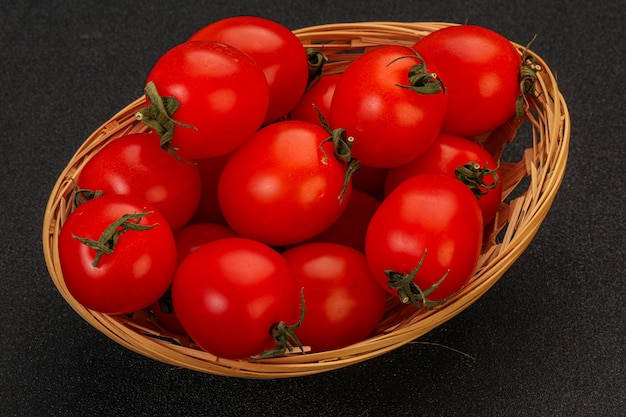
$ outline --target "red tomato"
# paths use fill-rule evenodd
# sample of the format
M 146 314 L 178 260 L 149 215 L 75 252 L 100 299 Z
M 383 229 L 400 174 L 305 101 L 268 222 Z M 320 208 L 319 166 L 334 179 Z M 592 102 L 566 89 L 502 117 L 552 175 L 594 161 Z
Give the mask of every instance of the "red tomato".
M 290 245 L 309 239 L 324 230 L 337 220 L 345 208 L 351 192 L 351 182 L 347 183 L 345 198 L 341 201 L 347 165 L 335 157 L 332 142 L 328 141 L 321 145 L 330 135 L 322 128 L 306 122 L 298 121 L 283 121 L 266 126 L 231 155 L 221 174 L 218 191 L 220 206 L 229 226 L 240 236 L 255 239 L 272 246 Z
M 225 220 L 219 206 L 218 195 L 218 185 L 221 172 L 230 154 L 226 154 L 214 158 L 199 160 L 197 164 L 201 180 L 201 192 L 200 201 L 194 215 L 190 221 L 192 223 L 217 223 L 224 224 Z
M 288 262 L 297 284 L 303 290 L 306 303 L 306 312 L 302 325 L 294 330 L 302 345 L 309 345 L 313 351 L 320 351 L 340 348 L 360 341 L 367 337 L 380 321 L 385 310 L 387 294 L 374 279 L 363 254 L 349 247 L 331 243 L 312 243 L 300 245 L 289 249 L 282 254 Z
M 305 121 L 322 126 L 318 112 L 319 111 L 328 123 L 330 107 L 334 91 L 341 74 L 328 74 L 320 77 L 304 94 L 298 104 L 294 107 L 290 113 L 291 119 Z
M 237 237 L 228 227 L 218 224 L 200 223 L 185 226 L 174 234 L 177 252 L 177 263 L 180 264 L 184 258 L 205 244 L 212 241 L 229 237 Z M 171 298 L 171 291 L 169 290 L 156 302 L 150 307 L 151 311 L 164 328 L 175 333 L 186 333 L 183 327 L 180 323 L 174 310 Z
M 221 224 L 205 223 L 189 224 L 174 234 L 176 244 L 179 264 L 184 258 L 205 244 L 212 241 L 229 237 L 237 237 L 235 233 L 229 228 Z
M 392 191 L 381 204 L 370 222 L 366 237 L 366 254 L 370 267 L 381 286 L 405 302 L 412 292 L 415 296 L 415 304 L 422 307 L 430 307 L 458 292 L 468 281 L 473 274 L 481 248 L 483 228 L 481 212 L 473 193 L 460 181 L 442 174 L 420 174 L 405 180 Z M 406 286 L 400 293 L 387 284 L 392 276 L 396 282 L 400 277 L 405 280 Z
M 470 181 L 466 178 L 461 180 L 470 185 L 478 199 L 482 214 L 484 224 L 489 223 L 494 217 L 498 209 L 502 195 L 501 177 L 497 161 L 479 144 L 471 140 L 451 134 L 443 133 L 438 136 L 435 142 L 424 154 L 405 165 L 390 169 L 386 178 L 385 193 L 389 194 L 396 186 L 409 177 L 423 173 L 440 173 L 457 178 L 456 172 L 459 167 L 463 167 L 471 162 L 477 163 L 479 167 L 467 167 L 468 173 L 483 177 L 476 179 L 488 187 L 478 186 L 474 181 Z M 489 170 L 494 171 L 496 176 L 488 173 Z
M 308 80 L 308 59 L 306 51 L 299 39 L 286 27 L 274 21 L 259 17 L 249 16 L 235 16 L 216 21 L 201 29 L 192 36 L 189 40 L 209 40 L 228 44 L 248 54 L 259 66 L 265 74 L 269 87 L 269 106 L 264 119 L 264 124 L 274 121 L 288 113 L 300 99 L 307 86 Z
M 171 288 L 168 288 L 165 294 L 161 296 L 158 300 L 151 305 L 148 310 L 148 314 L 151 314 L 162 328 L 167 331 L 179 335 L 183 335 L 187 333 L 179 321 L 173 308 L 173 304 L 171 298 Z
M 173 234 L 164 216 L 151 206 L 142 201 L 123 195 L 109 194 L 89 200 L 78 206 L 68 217 L 61 230 L 59 237 L 59 258 L 63 273 L 64 281 L 69 291 L 76 300 L 86 307 L 99 312 L 110 314 L 126 314 L 145 308 L 158 299 L 167 289 L 170 284 L 176 268 L 176 248 Z M 112 251 L 98 256 L 96 250 L 75 237 L 99 242 L 100 246 L 113 247 Z M 127 214 L 137 217 L 124 221 Z M 144 226 L 150 227 L 146 230 L 132 230 Z M 120 235 L 113 246 L 114 235 Z
M 321 233 L 312 238 L 307 242 L 330 242 L 339 243 L 353 248 L 361 252 L 365 252 L 365 238 L 367 227 L 371 218 L 381 202 L 366 192 L 353 188 L 350 198 L 344 211 L 335 223 Z
M 172 135 L 170 149 L 186 160 L 194 160 L 218 156 L 232 151 L 249 138 L 261 125 L 265 116 L 269 100 L 269 88 L 264 73 L 248 55 L 229 45 L 207 41 L 194 41 L 181 44 L 170 49 L 158 59 L 147 78 L 147 86 L 155 86 L 160 97 L 174 97 L 178 102 L 180 107 L 169 115 L 175 120 L 186 125 L 164 122 L 159 125 L 167 126 Z M 146 123 L 151 119 L 144 113 L 142 120 Z M 157 99 L 148 95 L 148 104 Z
M 449 103 L 443 129 L 444 131 L 467 137 L 473 136 L 487 132 L 501 125 L 514 116 L 516 100 L 520 94 L 519 73 L 521 62 L 520 54 L 505 37 L 487 28 L 469 25 L 448 27 L 432 32 L 417 42 L 414 47 L 426 61 L 436 66 L 438 75 L 446 88 Z
M 271 344 L 272 338 L 269 330 L 278 322 L 296 322 L 299 315 L 299 297 L 295 282 L 286 261 L 279 253 L 257 241 L 241 238 L 228 238 L 209 242 L 187 256 L 178 267 L 172 286 L 172 300 L 178 318 L 190 337 L 203 349 L 219 357 L 232 358 L 243 358 L 261 353 Z
M 355 172 L 352 177 L 353 187 L 362 190 L 379 199 L 384 198 L 384 186 L 388 169 L 384 168 L 377 168 L 365 166 L 361 166 L 359 170 Z
M 443 123 L 448 98 L 443 91 L 437 93 L 425 94 L 406 87 L 412 86 L 409 77 L 415 66 L 424 63 L 411 49 L 403 46 L 390 45 L 380 47 L 366 52 L 348 66 L 336 86 L 330 110 L 330 127 L 345 129 L 348 136 L 354 137 L 352 148 L 352 156 L 360 161 L 362 165 L 383 168 L 401 165 L 417 157 L 433 142 Z M 439 85 L 437 80 L 425 76 L 424 81 L 426 88 Z M 426 71 L 435 72 L 426 60 Z
M 139 133 L 123 136 L 107 144 L 85 164 L 78 178 L 78 182 L 81 188 L 93 190 L 101 190 L 105 194 L 111 193 L 135 196 L 144 200 L 159 210 L 166 218 L 173 231 L 178 230 L 188 222 L 194 213 L 200 200 L 200 176 L 197 167 L 191 164 L 182 163 L 160 148 L 158 135 L 151 133 Z

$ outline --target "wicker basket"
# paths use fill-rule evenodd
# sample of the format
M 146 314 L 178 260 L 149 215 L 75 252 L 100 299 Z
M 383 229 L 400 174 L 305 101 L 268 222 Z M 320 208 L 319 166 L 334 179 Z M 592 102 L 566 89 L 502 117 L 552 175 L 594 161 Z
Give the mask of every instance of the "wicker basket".
M 76 152 L 54 186 L 46 208 L 43 227 L 43 242 L 45 259 L 53 281 L 61 294 L 75 311 L 98 330 L 125 347 L 148 357 L 173 365 L 213 374 L 249 378 L 279 378 L 309 375 L 343 367 L 378 356 L 413 341 L 463 311 L 489 289 L 519 257 L 536 234 L 550 207 L 561 183 L 566 167 L 570 129 L 568 110 L 551 71 L 541 58 L 529 51 L 543 68 L 538 74 L 535 94 L 530 99 L 530 110 L 521 122 L 511 121 L 483 139 L 486 147 L 498 158 L 517 134 L 529 137 L 515 139 L 529 144 L 516 161 L 502 161 L 503 199 L 492 230 L 488 233 L 476 272 L 468 285 L 439 310 L 420 311 L 411 305 L 405 306 L 391 299 L 384 317 L 375 332 L 366 340 L 341 349 L 316 353 L 296 354 L 257 362 L 223 359 L 201 350 L 186 337 L 168 333 L 155 322 L 149 314 L 137 313 L 131 318 L 124 316 L 111 316 L 92 311 L 79 304 L 67 290 L 60 267 L 58 249 L 59 231 L 68 213 L 68 197 L 72 189 L 72 182 L 88 159 L 111 140 L 128 133 L 142 131 L 146 128 L 135 120 L 135 112 L 143 106 L 144 98 L 139 98 L 122 110 L 93 133 Z M 401 42 L 409 45 L 430 32 L 452 24 L 438 23 L 367 22 L 316 26 L 294 31 L 303 44 L 320 48 L 329 60 L 324 72 L 340 72 L 366 49 L 380 44 Z M 525 47 L 514 44 L 521 54 Z

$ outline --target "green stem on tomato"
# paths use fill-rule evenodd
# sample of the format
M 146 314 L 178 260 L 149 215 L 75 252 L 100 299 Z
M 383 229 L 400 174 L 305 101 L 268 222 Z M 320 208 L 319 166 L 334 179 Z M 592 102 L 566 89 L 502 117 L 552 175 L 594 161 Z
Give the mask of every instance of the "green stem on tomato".
M 271 326 L 270 332 L 274 341 L 277 346 L 271 349 L 265 351 L 258 355 L 252 356 L 249 359 L 253 361 L 283 356 L 286 352 L 292 352 L 295 348 L 294 344 L 299 347 L 302 354 L 306 354 L 304 348 L 295 333 L 295 329 L 301 326 L 303 322 L 306 310 L 304 296 L 304 291 L 302 288 L 301 293 L 301 303 L 300 316 L 298 322 L 292 325 L 287 325 L 282 321 Z
M 520 94 L 516 101 L 516 120 L 520 120 L 528 107 L 528 102 L 526 95 L 530 93 L 534 93 L 537 76 L 536 74 L 541 70 L 541 66 L 536 63 L 534 56 L 528 54 L 528 50 L 533 41 L 536 39 L 537 35 L 535 35 L 525 48 L 522 54 L 522 61 L 519 72 L 519 76 Z
M 309 74 L 308 79 L 308 83 L 309 85 L 315 80 L 321 77 L 324 65 L 327 61 L 327 57 L 319 50 L 315 48 L 307 48 L 306 52 L 308 61 Z
M 427 71 L 424 62 L 412 66 L 409 71 L 409 86 L 398 85 L 400 86 L 417 92 L 421 94 L 436 94 L 445 91 L 443 84 L 436 74 Z
M 103 190 L 95 190 L 85 189 L 79 188 L 75 180 L 72 178 L 71 180 L 73 185 L 72 198 L 71 197 L 72 205 L 71 209 L 73 210 L 85 202 L 94 198 L 99 197 L 103 195 Z
M 97 267 L 102 256 L 111 254 L 120 236 L 128 230 L 141 231 L 150 229 L 158 225 L 158 222 L 151 225 L 140 225 L 139 223 L 143 217 L 153 213 L 153 211 L 129 214 L 125 214 L 121 216 L 104 230 L 98 240 L 95 240 L 74 235 L 71 236 L 97 252 L 96 256 L 92 262 L 92 266 Z
M 341 203 L 343 203 L 349 184 L 353 174 L 360 169 L 361 165 L 358 159 L 352 157 L 351 148 L 355 138 L 351 136 L 348 137 L 345 129 L 341 128 L 331 129 L 318 107 L 314 105 L 313 106 L 318 115 L 321 124 L 330 135 L 330 137 L 320 143 L 320 149 L 324 156 L 324 161 L 326 161 L 328 157 L 322 146 L 328 142 L 332 142 L 334 151 L 334 156 L 340 161 L 347 165 L 347 169 L 344 177 L 344 181 L 342 189 L 338 197 Z
M 468 187 L 473 192 L 477 199 L 479 199 L 484 195 L 497 186 L 499 181 L 499 177 L 497 171 L 497 166 L 495 170 L 489 169 L 487 162 L 482 168 L 476 161 L 471 161 L 466 164 L 456 168 L 455 173 L 456 177 Z M 488 185 L 485 181 L 485 177 L 490 176 L 493 178 L 493 182 Z
M 442 92 L 445 94 L 445 88 L 442 82 L 438 77 L 436 73 L 431 73 L 427 70 L 425 61 L 417 51 L 412 48 L 406 47 L 414 54 L 397 57 L 387 64 L 388 66 L 401 59 L 410 58 L 417 58 L 420 62 L 409 69 L 408 76 L 408 85 L 396 84 L 396 86 L 418 92 L 421 94 L 436 94 Z
M 172 141 L 175 125 L 196 130 L 198 129 L 191 125 L 185 124 L 176 120 L 172 117 L 181 105 L 175 97 L 164 97 L 160 96 L 154 82 L 150 81 L 145 88 L 145 94 L 151 104 L 135 113 L 135 118 L 149 127 L 160 136 L 160 146 L 178 160 L 182 162 L 187 162 L 180 158 L 176 152 L 178 149 L 173 145 Z
M 427 289 L 423 290 L 414 282 L 416 276 L 426 258 L 427 250 L 425 249 L 423 255 L 415 268 L 409 273 L 403 273 L 390 270 L 383 271 L 389 279 L 387 283 L 390 288 L 398 290 L 398 296 L 402 303 L 406 304 L 410 303 L 421 309 L 433 309 L 447 302 L 454 294 L 441 300 L 432 300 L 428 299 L 429 295 L 438 288 L 441 283 L 446 279 L 450 271 L 448 270 L 437 282 Z

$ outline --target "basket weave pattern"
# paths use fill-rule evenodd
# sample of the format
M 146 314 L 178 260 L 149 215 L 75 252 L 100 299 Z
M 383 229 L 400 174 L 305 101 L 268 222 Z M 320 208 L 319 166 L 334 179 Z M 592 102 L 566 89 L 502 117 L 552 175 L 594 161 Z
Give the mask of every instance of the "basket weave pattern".
M 532 143 L 517 161 L 501 161 L 503 200 L 491 230 L 487 232 L 484 248 L 471 282 L 442 307 L 436 310 L 421 311 L 410 305 L 404 305 L 390 298 L 385 316 L 371 337 L 361 342 L 337 350 L 304 354 L 290 354 L 283 357 L 255 362 L 219 358 L 198 348 L 187 337 L 168 333 L 146 313 L 140 312 L 131 317 L 107 315 L 92 311 L 79 304 L 68 291 L 63 279 L 58 253 L 59 231 L 69 212 L 68 199 L 72 191 L 72 183 L 90 157 L 110 141 L 123 135 L 146 130 L 144 125 L 136 121 L 134 113 L 144 106 L 145 99 L 140 97 L 119 112 L 89 136 L 76 152 L 57 180 L 47 204 L 43 227 L 44 256 L 52 279 L 60 293 L 75 311 L 94 327 L 128 349 L 162 362 L 211 374 L 250 378 L 280 378 L 313 374 L 347 366 L 388 352 L 412 341 L 460 313 L 493 286 L 529 245 L 547 214 L 563 178 L 567 161 L 570 127 L 568 110 L 551 71 L 539 56 L 529 51 L 541 67 L 533 96 L 529 98 L 530 107 L 525 119 L 519 122 L 511 121 L 480 140 L 490 152 L 499 158 L 505 148 L 516 136 L 521 125 L 530 124 L 528 141 Z M 383 44 L 403 43 L 410 45 L 430 32 L 452 24 L 440 23 L 365 22 L 316 26 L 293 31 L 305 47 L 317 47 L 329 59 L 324 68 L 325 73 L 340 72 L 367 49 Z M 521 55 L 525 47 L 514 43 Z M 511 200 L 510 194 L 520 195 Z

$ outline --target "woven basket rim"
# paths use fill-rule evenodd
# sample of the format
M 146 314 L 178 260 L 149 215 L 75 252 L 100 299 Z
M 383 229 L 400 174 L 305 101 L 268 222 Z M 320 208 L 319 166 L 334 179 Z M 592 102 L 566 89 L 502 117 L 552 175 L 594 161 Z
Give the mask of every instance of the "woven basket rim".
M 73 309 L 90 324 L 116 342 L 140 354 L 169 364 L 216 375 L 250 378 L 279 378 L 309 375 L 340 368 L 376 357 L 410 342 L 449 320 L 467 308 L 495 284 L 527 247 L 539 229 L 549 210 L 561 184 L 566 169 L 570 132 L 570 122 L 568 109 L 552 72 L 543 59 L 531 50 L 530 52 L 543 68 L 538 75 L 537 95 L 531 102 L 536 115 L 527 121 L 533 125 L 533 147 L 528 150 L 522 160 L 510 165 L 511 172 L 520 172 L 531 180 L 528 190 L 511 202 L 505 211 L 507 227 L 503 240 L 482 256 L 483 260 L 470 283 L 440 310 L 410 313 L 374 336 L 353 345 L 332 351 L 288 355 L 284 357 L 255 362 L 218 358 L 211 354 L 192 347 L 185 346 L 175 336 L 157 332 L 141 323 L 92 311 L 79 304 L 71 295 L 64 284 L 58 256 L 58 232 L 65 219 L 66 199 L 71 186 L 71 179 L 76 177 L 84 163 L 108 141 L 125 134 L 147 130 L 135 122 L 134 113 L 143 105 L 145 98 L 141 96 L 127 105 L 97 129 L 81 144 L 59 176 L 50 195 L 45 211 L 42 233 L 45 261 L 52 279 L 59 292 Z M 456 23 L 434 22 L 382 22 L 337 23 L 307 27 L 293 31 L 305 46 L 323 46 L 322 51 L 332 58 L 333 52 L 345 49 L 362 49 L 392 40 L 414 41 L 430 32 Z M 510 133 L 512 127 L 506 126 L 502 134 Z M 512 42 L 520 53 L 525 48 Z

